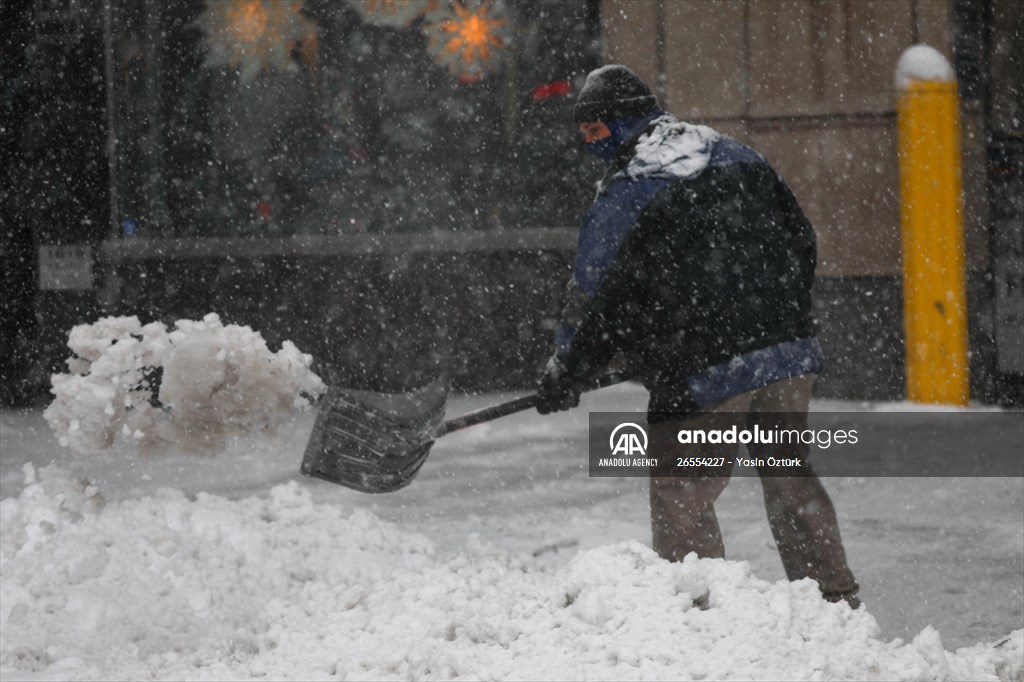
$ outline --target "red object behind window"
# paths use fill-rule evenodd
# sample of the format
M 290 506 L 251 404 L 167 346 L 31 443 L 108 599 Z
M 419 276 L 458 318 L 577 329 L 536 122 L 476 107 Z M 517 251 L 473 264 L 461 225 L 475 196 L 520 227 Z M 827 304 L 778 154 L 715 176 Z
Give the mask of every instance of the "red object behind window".
M 257 207 L 258 214 L 261 220 L 266 221 L 271 218 L 272 208 L 270 201 L 266 200 L 262 200 L 258 202 Z
M 569 81 L 565 80 L 557 80 L 535 86 L 531 91 L 531 98 L 536 101 L 545 101 L 552 98 L 568 96 L 571 92 L 571 85 Z

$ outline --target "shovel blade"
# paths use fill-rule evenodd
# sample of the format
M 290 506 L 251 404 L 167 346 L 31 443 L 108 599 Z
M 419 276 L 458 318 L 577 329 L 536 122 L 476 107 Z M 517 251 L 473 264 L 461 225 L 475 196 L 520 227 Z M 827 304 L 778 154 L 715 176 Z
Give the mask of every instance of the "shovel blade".
M 434 442 L 433 436 L 443 419 L 448 381 L 439 379 L 417 390 L 399 394 L 389 394 L 330 387 L 325 396 L 302 460 L 301 473 L 362 492 L 371 493 L 391 492 L 403 488 L 412 481 L 425 461 Z

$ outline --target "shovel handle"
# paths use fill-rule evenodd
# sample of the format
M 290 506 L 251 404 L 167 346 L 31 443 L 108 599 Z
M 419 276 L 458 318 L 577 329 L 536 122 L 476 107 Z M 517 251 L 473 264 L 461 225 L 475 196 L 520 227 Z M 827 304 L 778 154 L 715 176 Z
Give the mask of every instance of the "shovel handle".
M 441 424 L 433 437 L 437 438 L 449 433 L 515 413 L 536 407 L 539 397 L 536 393 L 490 407 L 480 409 L 446 421 Z M 601 376 L 596 383 L 583 389 L 581 392 L 586 392 L 628 381 L 628 377 L 624 374 L 619 372 L 611 372 Z

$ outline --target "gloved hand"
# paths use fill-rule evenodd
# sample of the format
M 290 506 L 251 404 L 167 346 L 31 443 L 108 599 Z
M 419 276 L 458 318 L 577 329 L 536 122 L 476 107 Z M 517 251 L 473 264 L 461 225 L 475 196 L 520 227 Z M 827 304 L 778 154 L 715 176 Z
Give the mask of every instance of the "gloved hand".
M 569 409 L 578 405 L 580 398 L 580 390 L 573 381 L 566 376 L 566 370 L 564 366 L 554 355 L 548 362 L 540 380 L 537 393 L 538 394 L 537 411 L 542 415 Z

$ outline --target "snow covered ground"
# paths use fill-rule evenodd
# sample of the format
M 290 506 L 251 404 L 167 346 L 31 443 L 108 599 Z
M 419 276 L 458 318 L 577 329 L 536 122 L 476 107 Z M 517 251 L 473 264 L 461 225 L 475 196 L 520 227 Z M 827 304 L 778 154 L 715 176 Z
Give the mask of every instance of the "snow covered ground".
M 38 410 L 2 412 L 0 667 L 3 679 L 226 679 L 230 678 L 363 679 L 1020 679 L 1024 665 L 1024 486 L 1020 479 L 828 479 L 866 608 L 858 611 L 821 602 L 812 583 L 786 583 L 765 519 L 757 480 L 736 477 L 718 504 L 730 560 L 667 564 L 650 552 L 644 479 L 589 479 L 585 461 L 587 410 L 642 409 L 643 391 L 628 384 L 588 395 L 578 410 L 548 417 L 525 412 L 439 440 L 416 482 L 396 493 L 370 497 L 296 474 L 312 415 L 302 415 L 276 434 L 231 440 L 214 457 L 175 452 L 145 457 L 106 452 L 81 458 L 60 447 Z M 509 397 L 490 395 L 455 397 L 448 408 L 455 414 Z M 692 598 L 708 589 L 710 609 L 692 609 Z

